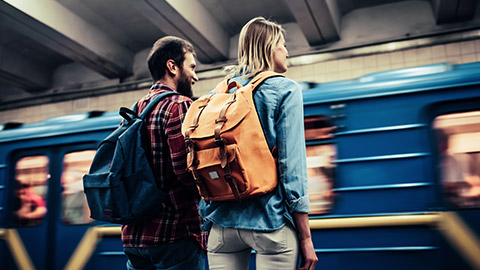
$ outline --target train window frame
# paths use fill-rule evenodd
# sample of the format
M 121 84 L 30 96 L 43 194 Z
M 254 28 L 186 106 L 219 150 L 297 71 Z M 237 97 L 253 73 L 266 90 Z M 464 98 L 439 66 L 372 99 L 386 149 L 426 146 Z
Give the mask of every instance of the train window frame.
M 310 206 L 311 210 L 309 215 L 321 215 L 328 214 L 333 209 L 334 205 L 335 194 L 334 189 L 336 177 L 335 178 L 336 165 L 335 161 L 337 153 L 336 141 L 334 132 L 336 128 L 332 121 L 327 116 L 321 115 L 305 115 L 304 120 L 305 136 L 307 163 L 308 191 L 310 202 Z M 311 132 L 308 130 L 317 130 Z
M 447 173 L 444 167 L 448 164 L 456 166 L 457 170 L 450 169 L 448 175 L 458 175 L 458 168 L 465 168 L 465 164 L 459 163 L 457 157 L 450 158 L 449 162 L 442 158 L 442 149 L 448 145 L 441 147 L 442 141 L 452 136 L 451 132 L 446 134 L 442 131 L 447 124 L 439 124 L 435 121 L 441 116 L 453 118 L 457 114 L 457 118 L 463 114 L 475 112 L 480 116 L 480 99 L 475 98 L 468 100 L 461 100 L 449 102 L 443 102 L 435 105 L 430 108 L 430 125 L 431 133 L 432 151 L 435 155 L 433 160 L 435 169 L 435 179 L 443 204 L 446 208 L 455 210 L 480 209 L 480 195 L 476 198 L 474 203 L 462 200 L 461 196 L 459 196 L 460 192 L 465 192 L 465 187 L 469 187 L 463 181 L 453 184 L 444 181 Z M 463 171 L 458 178 L 465 179 Z M 452 150 L 451 153 L 455 153 L 459 150 Z M 477 132 L 480 133 L 480 126 Z M 480 124 L 480 121 L 475 123 Z M 457 173 L 452 172 L 457 171 Z

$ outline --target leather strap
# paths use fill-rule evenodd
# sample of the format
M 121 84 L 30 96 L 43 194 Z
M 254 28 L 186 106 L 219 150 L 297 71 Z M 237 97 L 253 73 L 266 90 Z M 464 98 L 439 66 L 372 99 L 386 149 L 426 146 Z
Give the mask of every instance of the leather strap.
M 226 145 L 222 137 L 221 136 L 221 130 L 228 119 L 225 116 L 228 107 L 236 101 L 236 93 L 233 93 L 227 102 L 222 108 L 217 119 L 214 121 L 218 124 L 217 125 L 214 132 L 215 138 L 215 142 L 220 148 L 221 167 L 224 168 L 228 162 L 227 161 Z
M 185 135 L 185 141 L 188 152 L 192 154 L 190 158 L 187 162 L 187 167 L 192 169 L 192 171 L 195 183 L 204 195 L 204 200 L 208 202 L 209 200 L 210 194 L 203 180 L 200 176 L 197 169 L 198 163 L 196 152 L 195 145 L 190 136 L 193 131 L 198 127 L 198 122 L 201 115 L 203 111 L 207 105 L 213 95 L 213 93 L 205 98 L 204 102 L 199 106 L 200 109 L 195 117 L 193 122 L 187 131 Z

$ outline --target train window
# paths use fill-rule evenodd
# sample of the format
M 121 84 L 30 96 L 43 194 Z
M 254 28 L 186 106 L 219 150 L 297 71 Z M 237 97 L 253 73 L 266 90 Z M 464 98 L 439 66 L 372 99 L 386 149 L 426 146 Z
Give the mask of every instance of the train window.
M 325 139 L 333 138 L 333 131 L 335 127 L 326 117 L 322 116 L 313 116 L 309 117 L 305 117 L 304 121 L 305 131 L 305 136 L 306 140 Z
M 471 112 L 457 113 L 438 116 L 434 121 L 434 127 L 436 132 L 439 152 L 440 156 L 439 163 L 442 183 L 449 202 L 454 206 L 460 208 L 480 208 L 480 111 L 473 111 Z
M 47 156 L 30 156 L 21 158 L 17 161 L 15 169 L 16 184 L 15 189 L 14 218 L 14 225 L 23 227 L 24 226 L 35 226 L 41 224 L 47 211 L 46 197 L 48 186 L 48 180 L 50 179 L 49 168 L 49 160 Z
M 63 165 L 64 163 L 61 181 L 63 190 L 62 195 L 62 208 L 61 217 L 64 223 L 72 225 L 79 224 L 86 224 L 94 221 L 90 217 L 90 212 L 83 189 L 83 180 L 82 182 L 83 175 L 87 173 L 93 160 L 96 150 L 85 150 L 83 151 L 71 152 L 64 156 Z
M 334 195 L 333 190 L 333 186 L 336 152 L 336 147 L 329 139 L 333 138 L 333 133 L 334 127 L 324 116 L 305 117 L 305 136 L 307 143 L 306 152 L 307 158 L 308 191 L 310 200 L 311 210 L 310 214 L 321 214 L 325 213 L 331 209 L 333 202 Z

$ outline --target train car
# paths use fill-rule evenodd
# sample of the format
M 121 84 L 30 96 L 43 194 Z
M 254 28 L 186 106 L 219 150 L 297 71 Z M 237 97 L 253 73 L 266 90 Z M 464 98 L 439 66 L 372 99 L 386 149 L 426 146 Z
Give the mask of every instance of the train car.
M 13 123 L 5 125 L 0 135 L 0 260 L 4 269 L 124 269 L 126 262 L 120 238 L 120 227 L 97 222 L 89 218 L 89 211 L 83 191 L 82 177 L 88 170 L 99 142 L 118 126 L 121 120 L 118 113 L 93 113 L 69 115 L 50 119 L 40 123 L 22 125 Z
M 480 100 L 480 62 L 460 65 L 438 64 L 370 74 L 354 80 L 316 84 L 303 84 L 307 161 L 311 207 L 310 222 L 314 244 L 319 260 L 316 269 L 480 269 Z M 36 124 L 5 123 L 0 133 L 0 260 L 4 269 L 124 269 L 126 260 L 122 250 L 119 226 L 91 220 L 83 192 L 81 178 L 88 169 L 98 143 L 120 123 L 120 116 L 115 112 L 103 113 L 93 112 L 53 118 Z M 254 252 L 250 265 L 254 269 Z
M 480 269 L 480 169 L 480 63 L 458 65 L 439 64 L 371 74 L 355 80 L 320 84 L 304 92 L 305 121 L 307 145 L 307 159 L 312 207 L 310 221 L 320 269 Z

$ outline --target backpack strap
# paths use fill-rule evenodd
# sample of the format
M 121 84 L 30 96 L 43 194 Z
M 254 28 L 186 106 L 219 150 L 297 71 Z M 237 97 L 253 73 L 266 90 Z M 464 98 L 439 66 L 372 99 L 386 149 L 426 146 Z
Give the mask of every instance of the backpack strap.
M 134 103 L 130 109 L 125 107 L 121 107 L 119 110 L 119 114 L 128 122 L 133 121 L 131 120 L 137 117 L 137 116 L 143 120 L 158 103 L 161 99 L 167 96 L 179 93 L 172 91 L 168 91 L 159 94 L 153 98 L 139 116 L 137 112 L 138 108 L 138 101 Z
M 248 83 L 253 84 L 253 89 L 254 89 L 260 85 L 263 81 L 271 77 L 274 77 L 279 76 L 284 77 L 284 75 L 277 73 L 273 71 L 265 71 L 260 73 L 252 79 L 252 80 Z M 243 87 L 242 85 L 235 81 L 230 81 L 232 82 L 228 83 L 228 80 L 224 80 L 217 84 L 217 85 L 215 89 L 215 93 L 229 93 L 229 90 L 235 87 L 239 89 Z
M 200 176 L 197 170 L 198 161 L 196 157 L 196 152 L 195 145 L 193 141 L 190 136 L 193 131 L 198 127 L 198 122 L 201 115 L 203 111 L 207 105 L 213 95 L 212 93 L 204 98 L 203 103 L 198 107 L 200 108 L 196 115 L 192 124 L 185 133 L 184 135 L 187 151 L 191 154 L 189 159 L 187 159 L 187 168 L 192 168 L 192 171 L 195 183 L 201 190 L 203 194 L 206 194 L 205 199 L 208 202 L 209 193 L 207 188 Z
M 172 91 L 165 91 L 155 96 L 144 109 L 139 116 L 139 118 L 144 119 L 145 119 L 156 106 L 159 102 L 159 101 L 165 97 L 172 95 L 179 94 L 178 92 Z
M 278 77 L 276 76 L 284 77 L 284 75 L 277 73 L 273 71 L 265 71 L 260 73 L 252 79 L 252 80 L 248 83 L 253 85 L 253 87 L 252 89 L 254 90 L 263 82 L 267 79 L 273 77 Z

